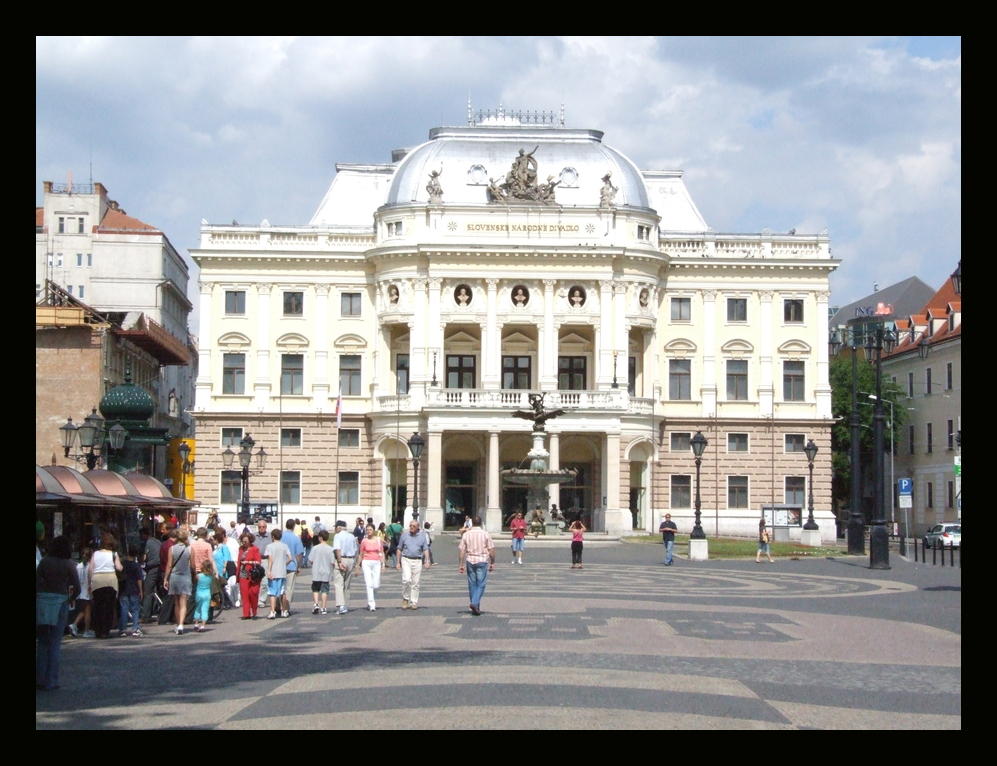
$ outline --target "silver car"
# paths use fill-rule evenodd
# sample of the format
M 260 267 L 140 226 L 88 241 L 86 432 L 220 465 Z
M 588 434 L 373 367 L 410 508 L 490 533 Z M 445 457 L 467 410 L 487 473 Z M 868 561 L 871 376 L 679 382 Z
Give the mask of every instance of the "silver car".
M 961 523 L 942 523 L 934 526 L 925 536 L 923 541 L 925 548 L 944 547 L 961 547 Z

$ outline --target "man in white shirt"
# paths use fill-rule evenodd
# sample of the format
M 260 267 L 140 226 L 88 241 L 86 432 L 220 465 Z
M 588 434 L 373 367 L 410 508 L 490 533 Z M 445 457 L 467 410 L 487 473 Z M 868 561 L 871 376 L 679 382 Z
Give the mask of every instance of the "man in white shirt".
M 347 524 L 345 520 L 336 520 L 336 531 L 332 545 L 336 561 L 336 566 L 333 570 L 333 582 L 335 591 L 336 607 L 336 614 L 345 614 L 349 611 L 346 604 L 347 594 L 359 548 L 357 541 L 353 534 L 347 531 Z

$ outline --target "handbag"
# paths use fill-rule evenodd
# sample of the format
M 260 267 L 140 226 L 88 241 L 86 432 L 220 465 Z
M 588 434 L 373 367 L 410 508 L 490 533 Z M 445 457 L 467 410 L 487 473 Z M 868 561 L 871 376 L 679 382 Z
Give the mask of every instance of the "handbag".
M 250 580 L 255 583 L 261 582 L 266 573 L 266 572 L 262 565 L 257 563 L 253 565 L 250 571 Z

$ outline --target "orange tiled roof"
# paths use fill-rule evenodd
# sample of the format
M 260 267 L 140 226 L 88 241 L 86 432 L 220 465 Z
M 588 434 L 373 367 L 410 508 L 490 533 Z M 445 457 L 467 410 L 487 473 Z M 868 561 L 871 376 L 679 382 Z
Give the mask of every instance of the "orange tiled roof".
M 953 313 L 961 313 L 961 296 L 956 293 L 951 279 L 946 279 L 942 286 L 922 309 L 920 313 L 914 314 L 907 318 L 895 320 L 898 330 L 909 330 L 912 325 L 923 327 L 929 326 L 929 315 L 936 319 L 946 318 Z M 948 322 L 943 323 L 939 329 L 928 336 L 928 343 L 933 344 L 961 336 L 961 320 L 956 327 L 950 330 Z M 905 333 L 903 341 L 896 346 L 893 354 L 900 354 L 912 351 L 921 340 L 921 334 L 917 335 L 913 344 L 910 339 L 909 333 Z
M 141 231 L 149 233 L 162 233 L 155 227 L 145 223 L 118 210 L 112 208 L 107 211 L 102 221 L 94 229 L 94 231 L 110 232 L 119 231 Z

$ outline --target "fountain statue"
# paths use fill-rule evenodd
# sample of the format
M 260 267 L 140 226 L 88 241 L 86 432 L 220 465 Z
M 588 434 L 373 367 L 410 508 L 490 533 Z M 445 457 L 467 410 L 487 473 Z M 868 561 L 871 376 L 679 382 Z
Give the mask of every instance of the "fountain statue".
M 534 515 L 542 518 L 544 509 L 548 507 L 549 498 L 548 485 L 572 481 L 577 475 L 577 471 L 570 469 L 549 470 L 548 465 L 549 452 L 545 448 L 546 422 L 565 413 L 564 409 L 547 410 L 544 405 L 545 393 L 530 393 L 529 398 L 531 410 L 520 410 L 512 413 L 513 417 L 532 421 L 534 425 L 532 434 L 533 446 L 526 456 L 529 461 L 529 468 L 515 468 L 502 471 L 502 475 L 508 483 L 528 486 L 528 505 Z M 546 522 L 546 526 L 560 527 L 560 523 L 553 519 Z

